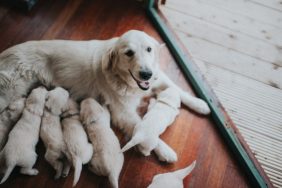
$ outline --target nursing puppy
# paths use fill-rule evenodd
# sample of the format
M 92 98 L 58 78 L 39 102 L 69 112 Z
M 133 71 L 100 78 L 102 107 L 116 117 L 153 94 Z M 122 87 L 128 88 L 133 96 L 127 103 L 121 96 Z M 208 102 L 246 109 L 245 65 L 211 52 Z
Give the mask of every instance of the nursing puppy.
M 80 121 L 78 105 L 77 104 L 74 100 L 70 99 L 69 99 L 62 115 L 62 120 L 63 134 L 64 140 L 66 144 L 68 153 L 67 156 L 68 158 L 71 162 L 75 170 L 74 177 L 73 186 L 75 186 L 79 180 L 82 168 L 82 165 L 88 163 L 91 159 L 93 153 L 93 149 L 92 145 L 88 142 L 88 139 L 86 134 Z
M 82 101 L 81 105 L 81 109 L 80 116 L 83 123 L 86 129 L 89 138 L 92 143 L 94 149 L 94 153 L 91 160 L 89 169 L 98 175 L 104 176 L 108 176 L 111 184 L 113 188 L 118 188 L 118 183 L 119 175 L 123 165 L 124 157 L 120 147 L 119 141 L 115 134 L 110 126 L 110 115 L 107 108 L 103 107 L 93 99 L 89 98 Z
M 188 175 L 189 175 L 194 168 L 196 164 L 196 162 L 195 160 L 192 164 L 185 168 L 172 172 L 162 174 L 154 175 L 152 183 L 147 187 L 150 188 L 183 188 L 183 179 Z
M 142 120 L 136 111 L 142 98 L 152 93 L 152 89 L 161 87 L 164 85 L 175 88 L 179 92 L 182 102 L 191 109 L 202 114 L 208 114 L 210 111 L 206 103 L 202 100 L 194 97 L 177 86 L 160 70 L 158 65 L 161 46 L 156 40 L 142 31 L 131 30 L 118 37 L 107 40 L 75 41 L 52 40 L 54 41 L 34 41 L 23 43 L 8 49 L 0 54 L 0 112 L 16 97 L 26 94 L 29 88 L 33 87 L 34 83 L 39 82 L 47 86 L 52 85 L 60 86 L 68 89 L 72 97 L 76 99 L 82 99 L 87 97 L 91 97 L 95 99 L 102 99 L 103 103 L 109 107 L 113 123 L 131 137 L 135 126 Z M 164 143 L 155 148 L 158 157 L 170 160 L 173 154 L 166 144 Z
M 39 138 L 40 125 L 45 101 L 45 98 L 47 94 L 47 90 L 43 87 L 40 87 L 33 90 L 26 100 L 25 108 L 21 117 L 9 134 L 8 141 L 3 149 L 0 154 L 0 160 L 5 161 L 6 165 L 5 173 L 3 179 L 2 177 L 1 184 L 5 182 L 16 165 L 21 167 L 20 173 L 28 175 L 38 175 L 38 170 L 33 168 L 37 158 L 37 155 L 35 151 L 35 147 L 38 142 Z
M 40 136 L 46 148 L 45 158 L 56 171 L 55 179 L 57 179 L 61 176 L 65 176 L 68 174 L 63 174 L 63 163 L 62 161 L 65 155 L 67 149 L 63 138 L 63 134 L 61 125 L 60 118 L 61 113 L 67 102 L 69 97 L 69 92 L 64 89 L 60 87 L 55 88 L 55 89 L 48 92 L 47 98 L 43 115 L 42 120 L 40 132 Z
M 167 88 L 159 93 L 155 102 L 151 102 L 148 108 L 148 112 L 145 115 L 140 123 L 135 126 L 131 140 L 122 148 L 123 152 L 127 150 L 136 145 L 137 145 L 142 154 L 146 156 L 150 155 L 151 151 L 156 148 L 159 142 L 160 142 L 159 135 L 161 135 L 169 125 L 171 125 L 179 113 L 180 101 L 180 97 L 178 92 L 173 88 Z
M 24 107 L 25 102 L 25 98 L 22 98 L 18 99 L 9 105 L 0 115 L 0 149 L 1 151 L 3 147 L 7 140 L 8 135 L 10 131 L 15 124 L 17 122 L 21 115 Z

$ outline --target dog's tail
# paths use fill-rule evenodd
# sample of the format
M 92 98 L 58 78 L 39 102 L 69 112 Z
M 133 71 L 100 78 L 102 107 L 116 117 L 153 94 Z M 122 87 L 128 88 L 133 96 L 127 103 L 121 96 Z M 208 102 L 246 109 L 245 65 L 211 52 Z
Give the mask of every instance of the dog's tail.
M 196 161 L 195 161 L 187 167 L 183 169 L 178 170 L 172 173 L 174 173 L 175 176 L 181 179 L 183 179 L 188 175 L 189 175 L 194 168 L 196 164 Z
M 82 162 L 80 158 L 76 156 L 74 156 L 73 159 L 73 165 L 75 170 L 74 175 L 73 187 L 76 186 L 77 182 L 78 183 L 82 169 Z
M 118 188 L 119 187 L 118 182 L 118 178 L 119 176 L 114 173 L 110 173 L 109 177 L 109 181 L 112 187 L 114 188 Z
M 13 165 L 9 165 L 5 172 L 5 173 L 0 183 L 1 184 L 5 182 L 8 178 L 13 170 L 15 166 L 15 164 L 11 164 Z
M 131 139 L 121 150 L 123 152 L 124 152 L 135 146 L 143 141 L 142 137 L 140 136 L 134 135 Z

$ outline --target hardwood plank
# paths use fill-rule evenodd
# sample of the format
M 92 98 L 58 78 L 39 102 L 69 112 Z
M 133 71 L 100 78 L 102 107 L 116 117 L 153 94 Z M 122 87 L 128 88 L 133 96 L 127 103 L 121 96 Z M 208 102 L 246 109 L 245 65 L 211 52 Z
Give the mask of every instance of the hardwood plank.
M 280 67 L 274 66 L 268 63 L 266 63 L 255 58 L 237 52 L 231 49 L 228 49 L 222 46 L 199 38 L 194 36 L 188 35 L 178 31 L 178 35 L 184 43 L 191 53 L 193 58 L 199 59 L 207 63 L 212 64 L 225 69 L 259 81 L 277 88 L 282 88 L 282 78 L 281 80 L 282 68 Z
M 218 8 L 227 10 L 235 15 L 237 14 L 240 15 L 251 18 L 255 20 L 258 20 L 267 24 L 269 24 L 279 28 L 281 28 L 282 18 L 281 12 L 275 11 L 256 4 L 252 3 L 248 1 L 240 0 L 235 1 L 231 0 L 215 0 L 211 1 L 207 0 L 198 0 L 199 2 L 206 3 Z
M 275 10 L 279 12 L 282 12 L 282 4 L 280 0 L 274 0 L 268 1 L 270 0 L 250 0 L 250 2 L 255 3 L 262 6 Z
M 180 12 L 192 17 L 207 21 L 207 22 L 212 23 L 220 27 L 228 29 L 238 33 L 242 33 L 242 34 L 260 39 L 275 45 L 282 46 L 282 29 L 268 24 L 263 23 L 255 19 L 250 18 L 240 15 L 235 15 L 227 10 L 217 8 L 208 4 L 200 2 L 196 0 L 192 0 L 186 1 L 174 0 L 176 1 L 169 1 L 165 6 L 161 6 L 161 8 L 168 8 L 172 10 Z
M 84 40 L 97 38 L 98 39 L 105 39 L 117 36 L 130 29 L 138 29 L 143 30 L 161 41 L 160 37 L 147 18 L 144 10 L 139 3 L 129 0 L 100 0 L 92 1 L 84 0 L 80 2 L 71 2 L 63 0 L 48 2 L 48 6 L 44 1 L 40 1 L 34 8 L 31 16 L 27 17 L 11 10 L 2 22 L 5 29 L 0 31 L 1 35 L 5 40 L 0 41 L 0 49 L 3 50 L 10 45 L 30 39 L 38 40 L 43 39 L 71 39 Z M 222 187 L 225 176 L 231 180 L 234 175 L 238 185 L 244 187 L 250 187 L 244 173 L 242 171 L 224 143 L 210 118 L 196 114 L 183 107 L 179 116 L 176 121 L 161 137 L 178 152 L 179 161 L 174 164 L 165 164 L 158 162 L 155 156 L 145 157 L 133 150 L 125 153 L 125 163 L 120 178 L 120 187 L 129 188 L 147 187 L 152 180 L 153 175 L 182 168 L 197 159 L 197 166 L 190 176 L 184 180 L 185 187 L 207 187 L 210 185 L 217 187 Z M 33 177 L 23 176 L 16 170 L 2 187 L 61 187 L 66 188 L 72 186 L 73 169 L 68 177 L 57 181 L 53 180 L 54 171 L 47 163 L 44 159 L 44 148 L 42 143 L 37 146 L 39 157 L 36 166 L 41 173 L 37 176 Z M 189 84 L 187 83 L 167 49 L 163 49 L 161 57 L 161 66 L 174 81 L 186 90 L 193 92 Z M 99 177 L 88 171 L 86 165 L 83 169 L 80 181 L 76 187 L 81 187 L 85 188 L 92 187 L 110 187 L 107 178 Z M 224 174 L 226 166 L 233 166 L 236 170 L 236 174 Z M 120 132 L 115 130 L 119 137 L 123 146 L 126 140 Z M 17 19 L 17 23 L 10 17 L 16 15 Z M 207 178 L 208 181 L 202 181 Z
M 259 40 L 256 38 L 244 35 L 218 26 L 200 19 L 198 19 L 188 16 L 183 13 L 178 13 L 177 11 L 173 11 L 169 9 L 164 8 L 163 11 L 164 13 L 171 22 L 172 27 L 177 31 L 180 31 L 188 35 L 194 36 L 203 40 L 214 43 L 227 48 L 235 51 L 258 59 L 262 61 L 268 62 L 282 66 L 282 51 L 274 45 L 268 43 L 264 41 Z M 210 32 L 206 32 L 207 29 Z

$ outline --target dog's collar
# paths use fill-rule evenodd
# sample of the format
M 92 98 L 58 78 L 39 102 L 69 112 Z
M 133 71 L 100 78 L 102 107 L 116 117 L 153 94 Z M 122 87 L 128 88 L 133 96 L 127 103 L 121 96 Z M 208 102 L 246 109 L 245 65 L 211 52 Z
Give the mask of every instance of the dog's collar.
M 79 115 L 79 112 L 76 112 L 76 113 L 65 115 L 67 116 L 61 116 L 62 119 L 69 118 L 74 116 Z

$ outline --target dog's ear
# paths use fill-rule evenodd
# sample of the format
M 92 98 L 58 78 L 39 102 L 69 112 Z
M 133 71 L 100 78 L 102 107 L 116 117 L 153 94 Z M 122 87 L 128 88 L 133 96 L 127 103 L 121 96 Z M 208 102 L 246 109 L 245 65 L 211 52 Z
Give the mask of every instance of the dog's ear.
M 113 70 L 115 67 L 116 63 L 117 53 L 115 49 L 114 48 L 113 46 L 112 48 L 108 49 L 102 58 L 102 68 L 105 70 Z

